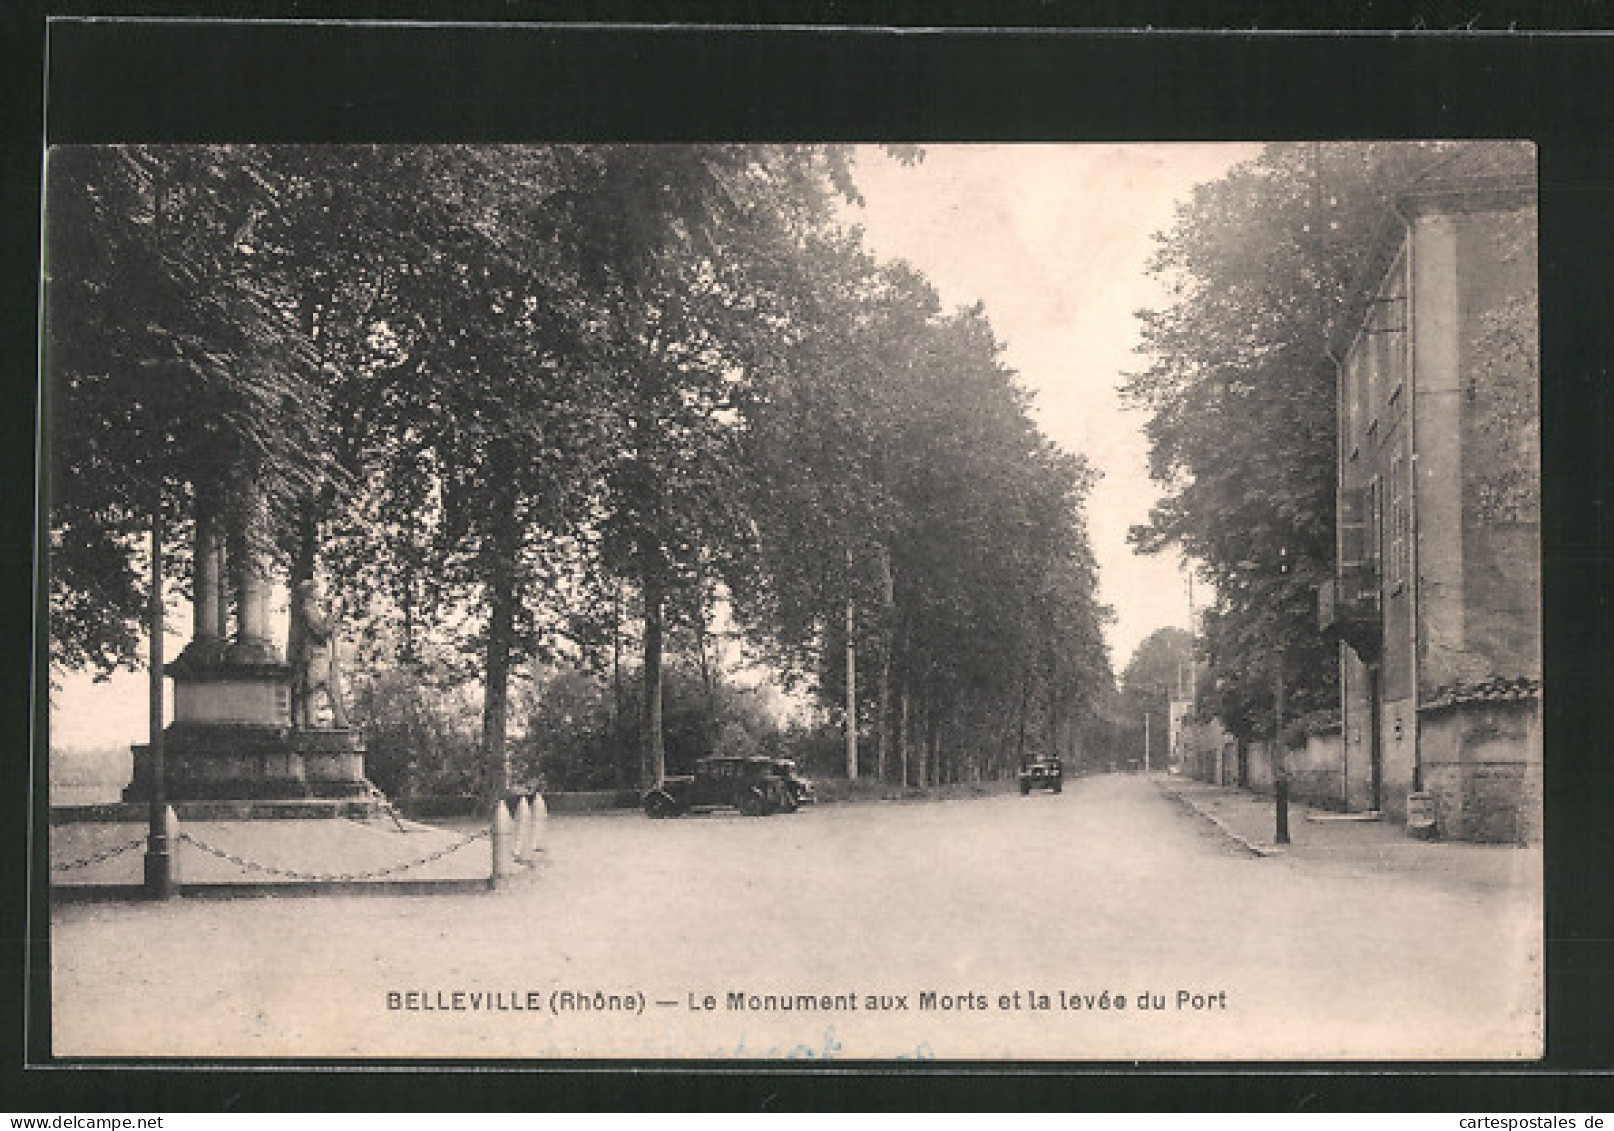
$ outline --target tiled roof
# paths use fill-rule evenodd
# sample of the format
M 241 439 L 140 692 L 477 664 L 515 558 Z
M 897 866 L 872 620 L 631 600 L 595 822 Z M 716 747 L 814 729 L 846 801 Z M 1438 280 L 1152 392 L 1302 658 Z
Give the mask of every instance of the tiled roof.
M 1508 678 L 1494 677 L 1480 682 L 1457 682 L 1443 686 L 1427 701 L 1420 705 L 1421 710 L 1437 710 L 1470 703 L 1517 702 L 1539 699 L 1541 686 L 1539 680 L 1528 677 Z
M 1536 170 L 1535 147 L 1527 142 L 1491 142 L 1482 144 L 1466 144 L 1454 146 L 1450 151 L 1433 160 L 1405 186 L 1403 192 L 1452 191 L 1502 181 L 1534 180 Z

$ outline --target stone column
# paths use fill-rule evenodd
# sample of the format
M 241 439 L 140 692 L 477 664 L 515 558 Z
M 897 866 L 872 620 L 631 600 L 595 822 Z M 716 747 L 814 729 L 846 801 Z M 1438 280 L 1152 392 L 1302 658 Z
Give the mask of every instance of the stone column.
M 229 635 L 231 600 L 228 569 L 230 564 L 227 539 L 216 525 L 214 531 L 214 547 L 215 605 L 213 617 L 222 647 Z
M 217 646 L 225 631 L 224 607 L 221 603 L 221 541 L 212 509 L 199 506 L 196 523 L 194 571 L 195 580 L 193 636 L 199 647 L 208 648 Z
M 232 658 L 246 662 L 280 662 L 279 652 L 272 638 L 269 623 L 270 581 L 263 562 L 262 542 L 266 518 L 263 497 L 256 483 L 250 479 L 243 479 L 239 489 L 241 493 L 241 528 L 231 543 L 230 563 L 237 608 L 236 632 L 230 649 Z
M 268 606 L 270 594 L 270 585 L 255 557 L 247 554 L 244 560 L 236 562 L 236 583 L 239 611 L 235 642 L 245 645 L 270 644 Z

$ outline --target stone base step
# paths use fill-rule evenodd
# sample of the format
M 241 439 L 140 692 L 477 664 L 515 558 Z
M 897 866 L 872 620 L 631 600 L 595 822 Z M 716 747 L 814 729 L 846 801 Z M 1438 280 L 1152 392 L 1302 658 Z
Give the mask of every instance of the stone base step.
M 369 820 L 385 815 L 388 803 L 379 795 L 338 798 L 176 800 L 171 803 L 180 821 L 215 820 L 312 819 Z M 150 805 L 139 801 L 95 805 L 51 807 L 51 824 L 68 824 L 90 822 L 143 823 L 149 819 Z

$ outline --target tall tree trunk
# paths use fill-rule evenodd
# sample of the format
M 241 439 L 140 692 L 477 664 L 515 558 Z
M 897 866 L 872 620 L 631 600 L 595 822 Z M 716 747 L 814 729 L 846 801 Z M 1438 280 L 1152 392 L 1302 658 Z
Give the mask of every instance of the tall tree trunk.
M 511 762 L 507 741 L 509 681 L 513 656 L 515 611 L 518 598 L 516 574 L 520 535 L 514 499 L 506 497 L 499 500 L 500 508 L 491 540 L 488 583 L 490 604 L 487 641 L 483 717 L 483 745 L 494 799 L 505 796 L 512 787 Z
M 619 789 L 627 788 L 632 782 L 632 770 L 620 748 L 621 724 L 623 698 L 622 661 L 622 584 L 619 578 L 614 584 L 612 603 L 612 686 L 613 695 L 610 732 L 612 739 L 614 781 Z
M 662 729 L 662 670 L 664 597 L 658 580 L 647 570 L 642 580 L 644 601 L 644 687 L 641 727 L 641 781 L 645 788 L 660 784 L 665 779 L 665 757 Z
M 927 709 L 927 739 L 923 756 L 926 763 L 925 784 L 936 787 L 942 784 L 940 777 L 940 730 L 939 719 L 935 717 L 933 711 Z
M 882 543 L 878 557 L 882 580 L 881 657 L 878 679 L 878 694 L 876 727 L 877 755 L 877 777 L 882 783 L 887 779 L 891 732 L 891 681 L 892 659 L 896 634 L 894 580 L 888 548 Z
M 514 587 L 513 579 L 508 572 L 502 571 L 492 581 L 491 603 L 486 650 L 486 667 L 483 712 L 484 750 L 490 777 L 490 786 L 495 799 L 508 794 L 511 784 L 511 767 L 507 742 L 508 692 L 513 627 Z
M 1016 756 L 1016 764 L 1024 764 L 1026 757 L 1026 736 L 1028 719 L 1030 691 L 1028 679 L 1022 677 L 1020 700 L 1018 706 Z
M 414 561 L 412 554 L 406 556 L 403 565 L 403 597 L 401 613 L 403 618 L 401 658 L 409 663 L 413 663 L 419 658 L 416 642 L 415 609 L 416 605 L 416 582 Z
M 698 661 L 701 673 L 705 703 L 705 715 L 703 729 L 706 753 L 715 753 L 719 734 L 716 665 L 716 657 L 709 650 L 710 638 L 705 597 L 704 579 L 697 579 L 697 589 L 695 597 L 695 628 Z
M 858 732 L 856 678 L 855 604 L 852 589 L 853 554 L 849 548 L 846 552 L 846 593 L 845 620 L 846 734 L 847 777 L 850 782 L 858 779 Z
M 905 789 L 910 785 L 909 752 L 909 736 L 910 694 L 905 681 L 899 693 L 899 705 L 896 736 L 896 753 L 899 769 L 901 786 Z
M 1059 738 L 1063 722 L 1064 709 L 1063 696 L 1053 688 L 1051 680 L 1049 692 L 1047 712 L 1047 751 L 1050 756 L 1057 759 L 1061 758 Z
M 299 499 L 297 517 L 297 546 L 290 579 L 292 585 L 313 579 L 317 565 L 319 545 L 320 502 L 316 496 L 309 495 Z
M 912 706 L 912 717 L 909 727 L 908 744 L 911 749 L 911 784 L 922 789 L 926 783 L 926 758 L 928 729 L 925 699 L 922 694 L 914 691 L 910 687 L 909 696 Z
M 928 784 L 928 704 L 923 694 L 919 692 L 914 699 L 914 719 L 912 727 L 911 743 L 913 748 L 913 784 L 922 789 Z

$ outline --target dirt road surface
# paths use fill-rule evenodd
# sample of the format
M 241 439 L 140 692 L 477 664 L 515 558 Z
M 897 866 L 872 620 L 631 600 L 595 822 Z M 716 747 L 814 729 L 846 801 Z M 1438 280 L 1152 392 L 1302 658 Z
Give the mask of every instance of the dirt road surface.
M 1141 777 L 1103 776 L 1071 781 L 1064 792 L 940 802 L 838 805 L 756 820 L 723 813 L 658 822 L 625 812 L 553 818 L 542 865 L 508 891 L 430 897 L 332 897 L 63 906 L 52 914 L 53 1048 L 59 1056 L 261 1057 L 682 1058 L 1125 1060 L 1530 1058 L 1540 1055 L 1542 992 L 1538 852 L 1468 846 L 1482 880 L 1348 859 L 1252 858 Z

